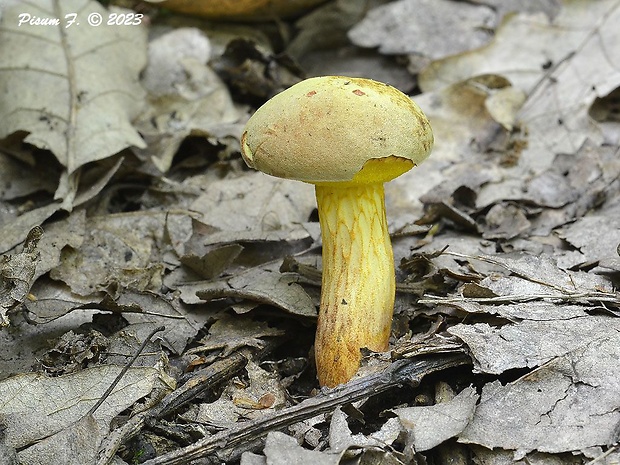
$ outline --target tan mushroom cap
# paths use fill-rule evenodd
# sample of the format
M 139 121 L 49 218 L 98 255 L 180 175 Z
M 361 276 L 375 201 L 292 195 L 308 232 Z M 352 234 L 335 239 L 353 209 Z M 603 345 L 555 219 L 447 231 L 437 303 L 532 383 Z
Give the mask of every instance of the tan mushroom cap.
M 275 96 L 258 109 L 248 122 L 242 137 L 242 155 L 249 166 L 274 176 L 314 183 L 351 181 L 370 159 L 388 159 L 381 166 L 373 165 L 372 173 L 382 172 L 376 181 L 385 182 L 401 174 L 428 157 L 433 144 L 433 136 L 429 122 L 419 107 L 407 96 L 389 85 L 367 79 L 338 76 L 325 76 L 304 80 Z M 398 161 L 397 166 L 388 167 L 389 160 Z

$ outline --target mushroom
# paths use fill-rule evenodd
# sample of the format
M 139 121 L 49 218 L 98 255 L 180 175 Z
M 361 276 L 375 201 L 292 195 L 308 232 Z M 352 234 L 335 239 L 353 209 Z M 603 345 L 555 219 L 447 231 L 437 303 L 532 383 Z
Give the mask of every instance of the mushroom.
M 302 81 L 275 96 L 258 109 L 248 121 L 241 139 L 242 155 L 248 166 L 278 177 L 298 180 L 314 184 L 322 237 L 322 289 L 315 344 L 315 358 L 320 386 L 332 387 L 350 380 L 359 369 L 362 347 L 379 353 L 388 349 L 395 295 L 395 276 L 393 255 L 386 219 L 383 184 L 406 172 L 429 156 L 433 143 L 432 130 L 426 117 L 418 106 L 407 96 L 393 87 L 373 80 L 336 76 L 322 76 Z

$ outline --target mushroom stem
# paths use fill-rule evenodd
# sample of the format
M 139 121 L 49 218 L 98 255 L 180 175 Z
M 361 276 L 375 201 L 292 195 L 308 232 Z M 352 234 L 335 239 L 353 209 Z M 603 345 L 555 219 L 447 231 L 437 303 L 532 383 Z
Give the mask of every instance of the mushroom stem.
M 320 385 L 331 387 L 348 381 L 358 370 L 361 358 L 360 349 L 365 347 L 378 352 L 387 350 L 390 333 L 395 293 L 395 280 L 393 254 L 389 237 L 385 212 L 383 183 L 337 185 L 332 183 L 316 185 L 316 195 L 322 235 L 322 291 L 315 345 L 315 355 Z

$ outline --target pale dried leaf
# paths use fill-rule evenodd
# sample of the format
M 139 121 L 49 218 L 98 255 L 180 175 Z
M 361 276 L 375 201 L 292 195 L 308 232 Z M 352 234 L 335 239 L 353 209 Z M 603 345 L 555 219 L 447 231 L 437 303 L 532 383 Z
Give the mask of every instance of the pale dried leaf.
M 288 403 L 286 391 L 277 377 L 250 361 L 246 366 L 249 381 L 247 385 L 242 382 L 232 382 L 224 390 L 219 399 L 211 403 L 201 403 L 192 421 L 220 427 L 230 426 L 243 418 L 259 418 L 277 409 L 285 407 Z
M 284 334 L 282 330 L 269 327 L 267 323 L 253 320 L 245 316 L 234 316 L 226 315 L 216 321 L 209 329 L 209 335 L 201 339 L 201 345 L 198 349 L 202 351 L 206 350 L 223 349 L 222 355 L 227 355 L 238 349 L 245 347 L 249 347 L 260 348 L 264 346 L 263 337 L 276 336 Z
M 489 262 L 500 265 L 513 275 L 504 278 L 490 277 L 485 278 L 481 283 L 497 294 L 503 296 L 517 295 L 521 296 L 528 295 L 554 295 L 558 296 L 580 294 L 590 292 L 612 292 L 613 288 L 610 282 L 603 277 L 589 273 L 564 270 L 560 269 L 553 258 L 547 255 L 534 256 L 526 254 L 522 254 L 513 256 L 485 256 Z
M 551 302 L 539 301 L 532 301 L 527 303 L 527 305 L 519 304 L 511 304 L 489 305 L 482 302 L 477 302 L 473 299 L 462 299 L 464 300 L 445 302 L 445 303 L 467 313 L 484 313 L 498 316 L 510 321 L 531 320 L 538 321 L 563 320 L 579 317 L 583 317 L 587 315 L 587 308 L 582 305 L 557 305 Z
M 251 301 L 268 304 L 300 316 L 312 317 L 316 316 L 316 308 L 312 300 L 300 285 L 296 283 L 298 276 L 293 273 L 279 273 L 277 263 L 269 266 L 259 267 L 248 270 L 233 277 L 197 285 L 196 295 L 200 298 L 207 301 L 229 297 L 247 299 Z
M 268 464 L 273 465 L 291 465 L 291 463 L 304 464 L 325 465 L 339 465 L 342 454 L 307 450 L 298 445 L 295 439 L 280 432 L 270 432 L 266 439 L 264 452 Z
M 219 246 L 215 246 L 203 256 L 189 255 L 180 256 L 181 263 L 195 273 L 201 278 L 206 279 L 212 279 L 216 278 L 226 270 L 239 255 L 244 248 L 238 244 L 226 244 Z
M 163 239 L 166 221 L 177 213 L 147 211 L 91 217 L 86 224 L 87 234 L 79 248 L 63 248 L 60 259 L 61 263 L 49 273 L 53 279 L 60 280 L 68 284 L 73 292 L 80 295 L 88 295 L 98 292 L 111 283 L 116 283 L 139 290 L 159 290 L 164 265 L 155 258 L 162 255 L 164 246 Z M 182 212 L 177 214 L 185 216 Z
M 4 253 L 10 250 L 25 239 L 29 231 L 34 227 L 42 224 L 61 208 L 59 203 L 52 203 L 48 205 L 28 211 L 5 223 L 0 226 L 0 253 Z
M 476 76 L 491 74 L 504 76 L 516 87 L 528 93 L 533 89 L 545 74 L 550 66 L 557 65 L 574 51 L 578 49 L 605 17 L 616 2 L 611 0 L 593 3 L 585 1 L 564 2 L 558 15 L 551 19 L 544 13 L 521 13 L 510 16 L 500 25 L 492 41 L 486 46 L 480 49 L 434 62 L 420 74 L 420 86 L 425 93 Z M 540 46 L 544 44 L 553 44 L 552 47 Z
M 522 154 L 522 163 L 535 172 L 540 172 L 549 167 L 557 153 L 575 153 L 587 139 L 602 142 L 603 138 L 599 127 L 589 114 L 589 109 L 596 99 L 605 96 L 616 88 L 620 82 L 620 50 L 616 45 L 620 40 L 620 30 L 617 26 L 620 21 L 620 5 L 615 1 L 603 1 L 595 4 L 587 2 L 574 2 L 587 9 L 588 18 L 592 17 L 591 29 L 587 29 L 589 23 L 583 18 L 575 18 L 583 31 L 588 33 L 576 46 L 564 62 L 560 63 L 553 73 L 531 92 L 519 115 L 519 120 L 528 132 L 528 144 Z M 599 17 L 593 15 L 595 8 Z M 554 118 L 549 117 L 550 112 L 554 114 Z
M 164 344 L 177 354 L 182 354 L 188 342 L 194 338 L 208 320 L 210 315 L 206 312 L 190 312 L 182 308 L 178 300 L 173 298 L 167 298 L 157 293 L 145 291 L 138 291 L 130 289 L 124 289 L 112 303 L 105 298 L 102 307 L 108 306 L 114 311 L 121 311 L 126 320 L 135 325 L 146 325 L 148 333 L 152 329 L 164 323 L 165 329 L 157 335 L 163 340 Z
M 85 416 L 117 376 L 122 367 L 108 365 L 88 369 L 68 375 L 52 378 L 33 373 L 17 375 L 0 382 L 0 420 L 7 427 L 4 432 L 6 443 L 15 448 L 25 448 L 44 438 L 60 432 Z M 95 413 L 94 417 L 102 428 L 106 428 L 116 415 L 130 406 L 138 399 L 147 395 L 158 385 L 158 371 L 152 368 L 130 368 L 111 394 Z
M 244 452 L 241 457 L 240 465 L 267 465 L 266 457 L 256 454 L 249 452 Z
M 37 267 L 35 276 L 38 278 L 60 264 L 60 258 L 63 248 L 68 247 L 79 248 L 84 239 L 86 223 L 85 210 L 75 210 L 71 215 L 57 222 L 49 223 L 45 226 L 45 233 L 42 237 L 40 243 L 40 261 Z
M 259 172 L 252 172 L 236 178 L 212 182 L 204 188 L 204 193 L 192 204 L 191 209 L 203 214 L 202 222 L 227 231 L 245 231 L 250 230 L 275 231 L 289 229 L 295 224 L 307 221 L 316 204 L 313 187 L 305 183 L 275 178 Z
M 224 135 L 239 138 L 242 128 L 242 124 L 235 124 L 242 118 L 242 113 L 236 108 L 225 84 L 207 64 L 210 54 L 210 45 L 208 39 L 198 29 L 177 29 L 156 39 L 149 46 L 149 64 L 142 79 L 150 94 L 148 109 L 142 113 L 136 125 L 149 145 L 143 150 L 135 150 L 143 157 L 148 156 L 160 171 L 165 172 L 170 168 L 173 158 L 184 139 L 191 135 L 198 135 L 208 137 L 215 143 Z
M 473 387 L 467 387 L 451 400 L 430 406 L 408 407 L 392 410 L 398 417 L 403 428 L 409 431 L 412 436 L 414 451 L 426 451 L 461 433 L 473 418 L 479 396 Z
M 35 278 L 36 269 L 40 256 L 37 246 L 43 233 L 43 229 L 39 227 L 35 227 L 29 232 L 24 245 L 23 251 L 12 255 L 6 255 L 0 256 L 0 327 L 8 326 L 9 322 L 7 315 L 8 311 L 17 305 L 23 303 L 27 297 Z
M 446 0 L 400 0 L 376 8 L 370 11 L 363 20 L 349 31 L 349 37 L 355 45 L 363 47 L 379 47 L 379 51 L 384 54 L 419 54 L 434 59 L 442 58 L 482 46 L 490 39 L 489 31 L 494 26 L 496 19 L 494 11 L 487 6 Z M 438 34 L 437 31 L 450 31 L 450 34 Z
M 329 439 L 330 452 L 342 453 L 352 448 L 387 448 L 397 440 L 401 432 L 402 428 L 397 419 L 391 418 L 384 423 L 379 430 L 367 436 L 361 433 L 353 434 L 350 429 L 347 422 L 347 416 L 339 407 L 333 412 L 330 424 Z
M 481 465 L 583 465 L 583 456 L 568 454 L 556 455 L 537 452 L 533 452 L 521 458 L 515 458 L 514 451 L 498 449 L 492 450 L 479 446 L 471 445 L 470 447 L 477 462 Z
M 9 200 L 21 197 L 25 197 L 30 194 L 40 191 L 54 192 L 57 184 L 49 171 L 37 170 L 22 161 L 19 161 L 0 152 L 0 165 L 2 168 L 0 171 L 0 199 Z
M 434 93 L 428 93 L 416 96 L 415 101 L 423 110 L 431 122 L 435 139 L 432 155 L 420 165 L 385 185 L 387 214 L 392 226 L 398 228 L 409 222 L 414 222 L 421 216 L 423 211 L 420 199 L 424 194 L 440 189 L 445 183 L 458 181 L 466 185 L 470 179 L 475 184 L 502 179 L 499 166 L 486 164 L 472 169 L 472 164 L 481 150 L 496 136 L 498 123 L 491 116 L 486 109 L 486 102 L 491 94 L 484 84 L 484 80 L 472 79 L 465 82 L 452 85 Z M 462 168 L 457 163 L 462 160 L 466 160 Z
M 83 465 L 94 465 L 98 449 L 104 434 L 96 420 L 90 415 L 86 415 L 76 422 L 48 437 L 17 453 L 20 465 L 78 464 Z
M 144 147 L 144 142 L 130 124 L 142 107 L 144 93 L 137 80 L 146 58 L 145 29 L 139 26 L 85 26 L 88 14 L 97 13 L 108 19 L 109 12 L 97 2 L 88 0 L 43 0 L 36 3 L 20 3 L 4 11 L 0 33 L 0 73 L 4 76 L 0 81 L 0 139 L 18 131 L 25 131 L 29 133 L 25 141 L 38 147 L 51 150 L 70 174 L 84 164 L 108 157 L 130 146 Z M 61 18 L 61 25 L 56 27 L 19 25 L 18 14 L 27 14 L 38 17 Z M 84 25 L 66 27 L 68 15 L 76 13 Z
M 513 368 L 534 368 L 545 364 L 554 358 L 567 356 L 608 339 L 612 340 L 620 327 L 620 323 L 612 318 L 600 316 L 574 316 L 574 312 L 569 312 L 565 318 L 548 320 L 525 320 L 519 323 L 507 325 L 497 328 L 485 323 L 478 323 L 471 325 L 459 324 L 448 329 L 449 333 L 457 336 L 465 342 L 471 351 L 475 369 L 481 373 L 500 374 Z M 612 376 L 601 371 L 601 376 L 605 377 Z
M 620 352 L 617 335 L 620 325 L 615 317 L 591 317 L 561 322 L 568 329 L 550 328 L 554 332 L 544 332 L 545 323 L 537 323 L 540 332 L 523 331 L 520 348 L 531 354 L 530 364 L 539 368 L 513 382 L 503 385 L 498 380 L 483 386 L 481 399 L 472 421 L 459 437 L 460 442 L 479 444 L 489 448 L 513 449 L 518 458 L 533 450 L 554 453 L 577 451 L 614 442 L 620 404 L 620 370 L 617 362 Z M 504 336 L 512 338 L 513 334 L 505 333 L 502 328 L 485 341 L 485 347 L 476 346 L 476 356 L 491 356 L 490 352 L 499 351 Z M 545 357 L 539 358 L 537 351 L 547 352 Z M 517 344 L 516 338 L 510 344 Z
M 616 252 L 617 248 L 620 244 L 620 218 L 609 216 L 603 216 L 594 215 L 581 218 L 566 227 L 562 228 L 561 235 L 565 240 L 575 247 L 579 249 L 582 254 L 582 263 L 592 263 L 597 262 L 602 267 L 620 271 L 620 258 Z
M 207 63 L 211 57 L 211 45 L 208 38 L 198 29 L 192 28 L 179 28 L 156 38 L 149 43 L 148 52 L 148 64 L 141 76 L 143 84 L 152 97 L 156 97 L 179 93 L 179 86 L 185 85 L 187 78 L 186 71 L 181 64 L 181 59 L 192 58 L 203 64 Z

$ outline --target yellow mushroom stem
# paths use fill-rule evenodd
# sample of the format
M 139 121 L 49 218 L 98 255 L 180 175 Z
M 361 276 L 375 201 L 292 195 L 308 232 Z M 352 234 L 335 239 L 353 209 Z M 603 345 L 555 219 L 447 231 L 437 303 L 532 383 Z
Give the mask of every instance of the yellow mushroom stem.
M 323 242 L 322 261 L 322 291 L 315 345 L 315 356 L 320 386 L 332 387 L 347 381 L 358 371 L 361 358 L 360 349 L 365 347 L 373 351 L 379 352 L 387 350 L 390 333 L 395 293 L 395 281 L 393 255 L 387 225 L 384 203 L 384 191 L 382 182 L 350 187 L 339 187 L 315 186 Z
M 365 348 L 378 352 L 387 350 L 390 333 L 395 295 L 395 276 L 393 254 L 386 219 L 383 183 L 410 169 L 413 162 L 396 157 L 387 157 L 382 159 L 370 160 L 352 181 L 341 183 L 321 183 L 316 185 L 316 194 L 322 237 L 322 290 L 315 345 L 315 355 L 319 385 L 331 387 L 348 381 L 358 370 L 361 358 L 360 349 Z M 380 182 L 369 182 L 373 179 Z

